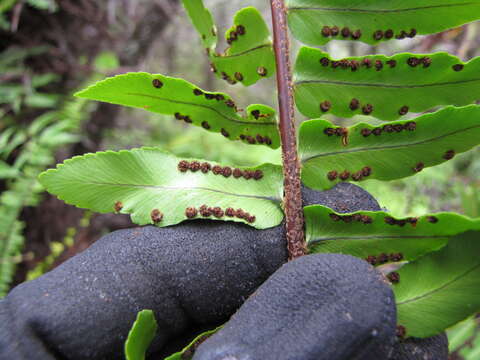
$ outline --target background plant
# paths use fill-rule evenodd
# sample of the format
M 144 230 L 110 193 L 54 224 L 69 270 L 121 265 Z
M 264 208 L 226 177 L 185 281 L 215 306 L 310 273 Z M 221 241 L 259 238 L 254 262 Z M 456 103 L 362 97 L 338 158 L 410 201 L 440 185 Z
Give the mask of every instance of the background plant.
M 399 201 L 398 197 L 396 203 L 388 203 L 384 200 L 383 202 L 382 200 L 387 198 L 388 193 L 399 193 L 391 190 L 391 185 L 385 183 L 381 183 L 384 188 L 390 191 L 380 192 L 376 191 L 381 194 L 380 199 L 383 205 L 387 206 L 391 210 L 395 209 L 394 214 L 400 216 L 414 216 L 413 211 L 415 208 L 420 206 L 420 213 L 424 213 L 427 209 L 426 210 L 424 203 L 419 199 L 415 199 L 413 202 L 418 205 L 414 205 L 411 201 L 410 204 L 408 202 L 403 206 L 397 204 Z M 422 177 L 425 181 L 429 183 L 431 182 L 431 178 L 427 177 L 427 176 L 423 174 L 422 175 L 423 171 L 413 179 L 402 180 L 396 181 L 394 186 L 399 187 L 403 187 L 407 198 L 409 193 L 417 195 L 416 194 L 413 189 L 416 188 L 412 185 L 416 182 L 418 183 L 422 182 L 416 178 L 422 179 Z M 192 151 L 201 152 L 200 148 L 203 146 L 199 145 L 197 147 L 193 146 L 185 146 L 183 152 L 183 153 L 187 154 Z M 327 118 L 332 121 L 332 120 L 339 124 L 343 125 L 347 123 L 346 121 L 337 119 L 331 115 L 327 115 Z M 354 50 L 363 52 L 365 48 L 361 48 L 360 46 L 356 44 L 358 41 L 354 42 L 350 42 L 351 46 Z M 374 185 L 370 186 L 367 182 L 372 182 L 375 180 L 371 180 L 365 181 L 363 178 L 362 182 L 362 186 L 366 181 L 367 185 L 366 186 L 374 189 L 378 188 L 378 183 Z M 378 126 L 380 123 L 371 117 L 367 118 L 364 117 L 368 122 Z M 453 169 L 453 164 L 447 163 L 444 165 L 442 165 L 442 169 Z M 336 55 L 339 49 L 334 47 L 333 45 L 339 42 L 334 42 L 331 47 L 329 43 L 329 48 L 333 50 Z M 212 151 L 212 157 L 207 158 L 213 160 L 218 156 L 219 156 L 218 152 Z M 255 152 L 267 154 L 271 154 L 269 150 L 264 151 L 255 149 Z M 444 177 L 441 181 L 447 184 L 451 181 L 449 177 Z M 178 142 L 177 144 L 169 145 L 176 150 L 181 149 L 181 144 L 179 148 Z M 383 46 L 382 51 L 389 52 L 387 46 Z M 334 144 L 339 145 L 341 138 L 340 137 L 335 139 L 339 142 Z M 457 203 L 456 202 L 456 207 L 461 209 L 462 205 Z M 244 164 L 247 165 L 254 165 L 255 163 L 251 161 L 251 162 Z M 217 141 L 224 144 L 225 143 L 224 139 Z M 340 60 L 342 55 L 337 55 L 336 58 Z M 433 208 L 437 209 L 441 209 L 442 205 Z M 208 139 L 212 139 L 212 136 L 204 136 Z M 319 141 L 324 142 L 326 141 L 320 137 Z M 428 171 L 431 174 L 435 174 L 427 169 L 424 171 L 426 172 Z M 190 132 L 193 134 L 198 134 L 200 131 L 195 132 Z M 234 164 L 238 164 L 241 165 L 245 163 L 237 163 L 235 160 Z M 455 160 L 455 164 L 459 164 L 459 160 Z M 373 114 L 371 115 L 375 115 L 375 110 L 377 109 L 375 106 Z M 440 178 L 444 175 L 440 176 L 439 175 L 436 179 Z M 156 141 L 152 141 L 153 144 L 157 143 Z M 417 66 L 416 70 L 421 70 Z M 386 69 L 384 69 L 378 73 L 381 73 Z M 403 132 L 402 134 L 408 134 L 407 132 Z M 402 198 L 400 202 L 405 202 Z M 393 43 L 391 41 L 385 44 Z M 181 126 L 179 127 L 182 129 L 185 127 Z M 218 160 L 224 160 L 219 157 Z M 433 168 L 430 170 L 437 170 Z M 440 170 L 437 172 L 439 173 L 442 171 Z M 378 138 L 382 138 L 383 135 Z M 345 70 L 343 73 L 346 74 Z M 163 142 L 160 138 L 159 140 Z M 180 155 L 182 152 L 180 150 Z M 410 194 L 410 199 L 412 196 Z M 249 146 L 245 145 L 244 147 Z M 332 24 L 328 26 L 332 26 Z M 258 146 L 255 148 L 259 148 Z M 190 148 L 194 147 L 194 149 Z M 374 173 L 373 171 L 372 177 Z M 393 206 L 393 205 L 397 205 L 397 206 Z M 450 25 L 453 26 L 454 24 Z M 404 41 L 400 42 L 403 43 Z M 346 70 L 350 71 L 349 69 Z M 403 106 L 404 104 L 400 105 Z M 428 208 L 431 209 L 431 207 Z M 241 160 L 244 161 L 246 160 Z

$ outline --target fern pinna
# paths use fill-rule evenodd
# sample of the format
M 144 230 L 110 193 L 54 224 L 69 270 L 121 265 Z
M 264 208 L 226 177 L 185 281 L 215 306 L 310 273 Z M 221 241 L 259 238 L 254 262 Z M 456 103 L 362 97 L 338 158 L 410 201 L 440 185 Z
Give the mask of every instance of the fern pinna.
M 347 0 L 272 0 L 274 41 L 259 12 L 251 7 L 239 10 L 225 36 L 228 46 L 223 53 L 217 51 L 218 33 L 212 16 L 200 0 L 182 0 L 209 59 L 214 74 L 230 84 L 251 85 L 277 72 L 277 88 L 279 96 L 279 122 L 275 110 L 265 105 L 248 105 L 241 116 L 236 100 L 224 93 L 206 91 L 184 80 L 157 74 L 130 73 L 103 80 L 80 92 L 77 96 L 156 112 L 252 146 L 283 147 L 284 167 L 264 163 L 253 168 L 239 168 L 231 164 L 218 164 L 200 159 L 182 159 L 156 148 L 145 148 L 116 152 L 110 151 L 73 158 L 41 175 L 41 182 L 49 191 L 70 204 L 102 212 L 130 213 L 135 223 L 166 226 L 198 218 L 241 222 L 259 229 L 277 226 L 286 217 L 287 235 L 293 244 L 303 232 L 303 214 L 305 221 L 305 232 L 291 257 L 307 252 L 336 252 L 361 257 L 375 266 L 390 264 L 397 270 L 387 274 L 396 295 L 400 336 L 428 337 L 438 333 L 480 309 L 480 232 L 480 221 L 451 213 L 430 214 L 418 217 L 396 218 L 385 212 L 363 212 L 340 214 L 320 205 L 307 207 L 298 213 L 300 178 L 303 185 L 323 191 L 342 181 L 360 183 L 368 179 L 389 180 L 412 176 L 428 167 L 438 165 L 476 146 L 480 141 L 480 107 L 474 104 L 480 97 L 479 61 L 475 58 L 467 63 L 447 53 L 422 54 L 402 53 L 393 56 L 375 55 L 341 58 L 317 48 L 301 47 L 290 75 L 286 22 L 294 37 L 307 45 L 320 46 L 334 40 L 361 42 L 372 45 L 440 32 L 480 18 L 480 1 L 458 2 L 451 0 L 404 1 L 376 0 L 357 1 Z M 297 149 L 293 118 L 293 98 L 298 110 L 310 120 L 301 123 Z M 336 125 L 331 115 L 346 118 L 361 115 L 363 121 L 348 127 Z

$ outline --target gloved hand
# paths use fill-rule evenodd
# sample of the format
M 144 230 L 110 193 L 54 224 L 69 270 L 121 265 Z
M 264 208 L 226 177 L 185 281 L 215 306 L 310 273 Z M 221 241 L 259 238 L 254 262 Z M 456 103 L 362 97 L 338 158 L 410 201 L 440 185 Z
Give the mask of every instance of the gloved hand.
M 40 278 L 17 286 L 0 303 L 0 359 L 122 359 L 124 342 L 139 310 L 152 309 L 159 325 L 157 335 L 150 348 L 150 359 L 160 359 L 182 348 L 195 334 L 227 322 L 224 328 L 201 344 L 192 359 L 227 360 L 273 360 L 428 359 L 443 360 L 449 355 L 445 335 L 425 340 L 416 339 L 398 342 L 395 336 L 396 316 L 393 293 L 381 275 L 365 261 L 345 255 L 329 254 L 308 255 L 283 265 L 287 261 L 286 244 L 283 225 L 270 229 L 259 231 L 242 224 L 197 220 L 162 229 L 149 226 L 113 232 L 99 240 L 88 249 Z M 339 212 L 380 209 L 375 200 L 361 188 L 348 184 L 340 184 L 331 190 L 320 193 L 304 188 L 304 205 L 323 204 Z

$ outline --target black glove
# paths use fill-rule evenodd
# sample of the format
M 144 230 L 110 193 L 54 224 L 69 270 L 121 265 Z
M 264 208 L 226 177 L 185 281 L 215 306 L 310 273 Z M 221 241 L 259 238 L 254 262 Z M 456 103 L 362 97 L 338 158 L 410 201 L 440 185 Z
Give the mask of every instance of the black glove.
M 213 328 L 228 321 L 225 327 L 198 347 L 193 359 L 255 360 L 310 359 L 384 359 L 401 354 L 394 359 L 447 359 L 446 341 L 440 346 L 426 347 L 425 357 L 415 357 L 412 349 L 423 348 L 424 339 L 394 345 L 396 320 L 394 300 L 391 289 L 377 272 L 363 260 L 341 255 L 309 255 L 282 266 L 287 258 L 284 225 L 259 231 L 242 224 L 198 220 L 162 229 L 150 226 L 114 232 L 100 239 L 88 249 L 40 278 L 17 286 L 0 304 L 0 359 L 122 359 L 124 342 L 139 310 L 152 308 L 159 326 L 157 335 L 150 348 L 152 359 L 160 359 L 181 348 L 199 331 Z M 304 205 L 317 203 L 326 205 L 339 212 L 379 209 L 375 200 L 363 190 L 353 185 L 339 184 L 334 189 L 320 193 L 304 188 Z M 228 318 L 245 302 L 237 314 Z

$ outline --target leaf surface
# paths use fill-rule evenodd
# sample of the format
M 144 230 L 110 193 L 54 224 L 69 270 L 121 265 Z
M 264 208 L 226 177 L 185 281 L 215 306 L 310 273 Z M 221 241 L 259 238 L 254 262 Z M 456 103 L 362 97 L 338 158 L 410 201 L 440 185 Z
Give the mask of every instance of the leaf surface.
M 158 327 L 154 314 L 152 310 L 142 310 L 137 315 L 137 317 L 129 333 L 125 346 L 125 353 L 127 360 L 144 360 L 146 352 L 151 342 L 154 338 Z
M 40 180 L 49 192 L 56 195 L 67 203 L 102 213 L 118 212 L 132 215 L 132 221 L 140 225 L 155 224 L 161 227 L 176 224 L 187 219 L 187 208 L 194 207 L 198 212 L 193 218 L 201 218 L 199 209 L 203 205 L 213 208 L 218 206 L 224 213 L 227 208 L 242 209 L 256 218 L 252 221 L 238 216 L 208 216 L 208 218 L 227 221 L 243 222 L 260 229 L 276 226 L 283 220 L 281 202 L 283 191 L 281 166 L 266 164 L 253 168 L 248 168 L 250 172 L 259 171 L 263 177 L 258 180 L 251 178 L 247 180 L 243 177 L 235 178 L 233 174 L 228 177 L 213 174 L 215 163 L 210 163 L 211 170 L 204 174 L 201 170 L 180 172 L 179 165 L 180 159 L 157 148 L 142 148 L 117 152 L 109 151 L 75 157 L 41 174 Z M 191 164 L 195 159 L 182 159 Z M 241 168 L 243 174 L 248 169 Z M 225 165 L 220 165 L 221 169 L 225 169 Z
M 234 18 L 234 24 L 225 34 L 227 41 L 234 32 L 239 35 L 234 35 L 235 39 L 231 41 L 231 45 L 226 50 L 224 54 L 220 54 L 212 53 L 211 60 L 216 70 L 218 76 L 227 80 L 238 81 L 247 86 L 251 85 L 263 78 L 271 77 L 275 72 L 275 60 L 269 30 L 262 16 L 258 10 L 252 7 L 247 7 L 237 12 Z M 239 34 L 239 28 L 243 32 L 243 36 Z
M 480 3 L 476 1 L 442 0 L 424 0 L 420 2 L 412 0 L 401 1 L 387 0 L 366 0 L 362 1 L 342 0 L 287 0 L 289 26 L 295 38 L 303 42 L 312 45 L 323 45 L 332 40 L 353 40 L 351 36 L 343 37 L 341 30 L 348 27 L 351 33 L 360 29 L 361 35 L 358 40 L 369 44 L 377 44 L 381 41 L 398 38 L 403 38 L 439 32 L 473 21 L 480 18 Z M 323 36 L 322 30 L 324 26 L 331 27 L 336 26 L 340 29 L 338 35 Z M 376 36 L 376 31 L 381 31 L 381 37 Z
M 382 120 L 394 120 L 410 112 L 422 112 L 440 105 L 452 105 L 461 106 L 470 104 L 480 98 L 480 57 L 465 63 L 453 56 L 443 52 L 422 55 L 418 54 L 402 53 L 389 57 L 382 55 L 371 55 L 363 57 L 353 57 L 342 59 L 344 66 L 338 65 L 340 60 L 332 60 L 328 54 L 318 49 L 304 47 L 300 50 L 295 67 L 295 96 L 298 109 L 306 116 L 312 118 L 326 113 L 344 117 L 351 117 L 355 115 L 369 115 Z M 322 111 L 321 106 L 325 101 L 330 103 L 329 109 Z M 352 61 L 358 62 L 358 69 L 353 72 L 351 67 Z M 371 68 L 364 65 L 364 58 L 371 62 Z M 350 106 L 354 99 L 358 100 L 358 106 Z M 378 72 L 376 66 L 376 60 L 382 67 Z M 365 107 L 372 105 L 371 112 Z M 408 65 L 413 62 L 419 64 L 415 66 Z M 425 61 L 431 65 L 425 67 Z
M 226 31 L 225 37 L 229 45 L 223 54 L 215 51 L 217 44 L 217 33 L 213 18 L 210 12 L 204 5 L 202 0 L 183 0 L 184 6 L 194 26 L 202 39 L 202 43 L 207 52 L 214 71 L 216 75 L 232 84 L 239 82 L 246 86 L 250 86 L 263 78 L 271 77 L 275 72 L 275 60 L 269 30 L 260 12 L 255 7 L 247 7 L 240 10 L 234 15 L 234 25 Z
M 480 310 L 480 256 L 480 232 L 468 232 L 451 239 L 446 247 L 437 252 L 429 254 L 413 262 L 406 265 L 399 270 L 400 279 L 399 283 L 393 286 L 397 305 L 398 323 L 406 328 L 407 336 L 422 337 L 427 337 L 435 335 L 472 314 Z
M 213 17 L 211 13 L 204 5 L 202 0 L 182 0 L 183 4 L 192 23 L 202 39 L 202 43 L 204 47 L 209 49 L 214 50 L 217 43 L 217 32 Z
M 275 112 L 272 108 L 264 105 L 250 105 L 245 110 L 246 116 L 240 116 L 232 99 L 227 95 L 223 93 L 204 91 L 185 80 L 156 74 L 140 73 L 128 73 L 103 80 L 77 93 L 76 96 L 115 104 L 145 109 L 151 112 L 171 115 L 176 119 L 202 127 L 209 131 L 219 133 L 231 140 L 240 139 L 246 143 L 257 144 L 266 144 L 273 148 L 278 148 L 280 144 Z
M 325 120 L 309 120 L 301 125 L 299 135 L 299 150 L 302 161 L 302 181 L 309 187 L 321 190 L 329 188 L 341 181 L 360 181 L 369 179 L 390 180 L 411 176 L 425 168 L 442 163 L 452 158 L 457 154 L 468 150 L 480 143 L 480 107 L 475 104 L 460 108 L 448 107 L 434 113 L 426 114 L 411 120 L 390 122 L 377 126 L 361 123 L 348 128 L 348 135 L 344 137 L 335 135 L 328 136 L 325 132 L 338 128 Z M 374 135 L 375 128 L 381 130 L 380 136 Z M 365 131 L 371 134 L 364 137 Z M 400 132 L 395 131 L 395 126 Z M 410 131 L 409 127 L 415 129 Z
M 467 231 L 480 229 L 480 220 L 473 220 L 458 214 L 450 213 L 431 214 L 415 218 L 398 219 L 385 212 L 373 212 L 365 211 L 348 214 L 339 214 L 328 208 L 320 205 L 312 205 L 304 208 L 306 227 L 306 237 L 308 249 L 312 253 L 342 253 L 366 259 L 369 255 L 377 257 L 381 254 L 401 253 L 404 260 L 413 260 L 429 252 L 438 250 L 447 244 L 450 237 Z M 371 223 L 365 223 L 355 218 L 353 214 L 364 215 L 370 218 Z M 408 219 L 416 219 L 415 224 L 410 223 Z

